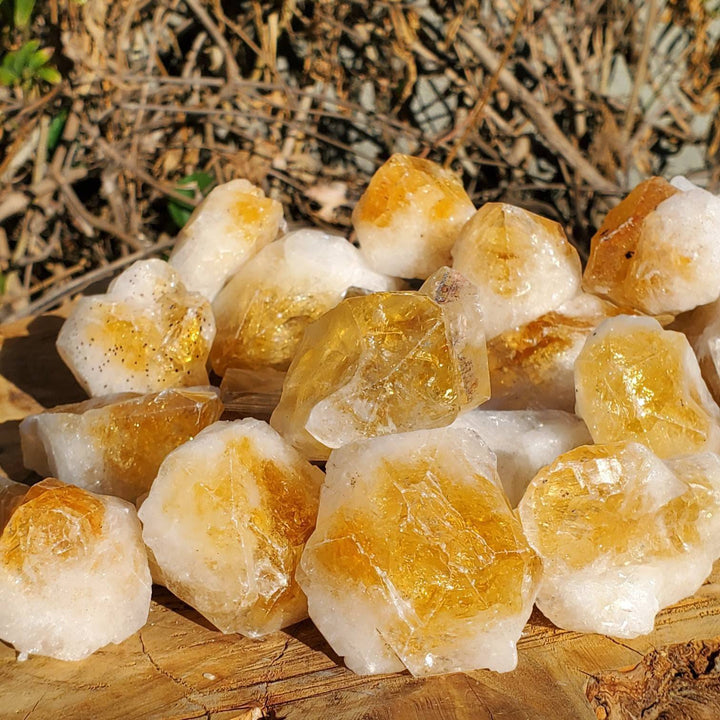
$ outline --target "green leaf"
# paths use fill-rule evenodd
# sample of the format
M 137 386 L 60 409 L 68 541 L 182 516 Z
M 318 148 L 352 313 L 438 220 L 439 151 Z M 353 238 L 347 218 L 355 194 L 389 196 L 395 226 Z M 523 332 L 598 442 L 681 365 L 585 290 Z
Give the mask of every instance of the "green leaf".
M 32 54 L 28 61 L 27 66 L 30 70 L 35 71 L 47 64 L 47 63 L 52 56 L 54 52 L 52 48 L 43 48 Z
M 11 70 L 6 67 L 0 67 L 0 84 L 10 87 L 16 84 L 19 79 L 17 75 Z
M 22 29 L 28 26 L 30 21 L 35 4 L 35 0 L 15 0 L 15 5 L 14 20 L 15 26 Z
M 176 186 L 176 191 L 181 194 L 190 198 L 195 197 L 196 193 L 194 189 L 186 188 L 182 186 L 194 185 L 203 197 L 207 194 L 215 183 L 214 175 L 200 171 L 189 175 L 181 179 Z M 175 225 L 180 229 L 187 223 L 194 209 L 193 205 L 172 197 L 168 202 L 168 212 Z
M 62 80 L 62 76 L 57 69 L 50 67 L 42 67 L 36 72 L 37 76 L 51 84 L 59 84 Z
M 68 109 L 62 109 L 51 121 L 48 129 L 47 144 L 47 149 L 51 152 L 56 148 L 59 142 L 68 117 Z
M 5 294 L 7 282 L 7 276 L 3 273 L 0 272 L 0 295 L 1 295 Z M 2 0 L 0 0 L 1 4 Z
M 27 66 L 31 56 L 38 50 L 40 43 L 36 40 L 27 41 L 18 51 L 9 54 L 13 56 L 12 66 L 16 74 L 20 75 Z

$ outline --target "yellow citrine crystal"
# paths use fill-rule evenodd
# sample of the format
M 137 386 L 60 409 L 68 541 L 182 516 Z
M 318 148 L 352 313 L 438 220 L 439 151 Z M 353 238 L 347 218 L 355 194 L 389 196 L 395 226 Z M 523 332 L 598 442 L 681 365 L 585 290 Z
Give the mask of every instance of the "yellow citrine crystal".
M 708 450 L 717 452 L 720 448 L 720 410 L 712 398 L 701 376 L 697 361 L 687 340 L 681 333 L 663 330 L 657 321 L 651 318 L 620 315 L 603 322 L 587 341 L 579 355 L 575 365 L 577 412 L 586 423 L 595 443 L 605 443 L 626 440 L 634 440 L 645 444 L 662 458 Z
M 531 611 L 541 565 L 529 546 L 498 482 L 492 454 L 476 433 L 467 429 L 447 428 L 394 435 L 353 444 L 332 452 L 321 496 L 317 527 L 307 544 L 297 576 L 308 597 L 310 617 L 352 670 L 363 673 L 392 672 L 406 667 L 416 676 L 488 667 L 501 671 L 513 669 L 517 660 L 515 644 Z
M 42 475 L 53 475 L 64 481 L 97 492 L 115 495 L 134 502 L 141 495 L 148 491 L 165 456 L 219 418 L 224 408 L 214 387 L 172 389 L 140 396 L 130 394 L 106 396 L 71 405 L 60 406 L 50 411 L 27 417 L 20 425 L 24 464 Z
M 330 450 L 359 439 L 408 430 L 449 425 L 462 411 L 478 405 L 489 397 L 486 349 L 482 327 L 482 315 L 472 285 L 456 272 L 445 268 L 429 278 L 419 292 L 387 292 L 347 298 L 308 327 L 287 375 L 280 401 L 270 422 L 288 441 L 312 459 L 326 459 Z

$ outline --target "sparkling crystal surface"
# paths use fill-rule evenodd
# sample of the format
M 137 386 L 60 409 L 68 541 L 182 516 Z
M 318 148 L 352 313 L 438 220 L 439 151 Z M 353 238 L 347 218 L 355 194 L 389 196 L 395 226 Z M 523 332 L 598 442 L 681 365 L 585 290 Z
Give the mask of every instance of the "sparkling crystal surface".
M 429 278 L 419 292 L 390 292 L 347 298 L 308 327 L 287 375 L 280 401 L 270 422 L 288 441 L 312 459 L 327 459 L 329 449 L 363 438 L 421 428 L 440 427 L 450 424 L 461 411 L 478 405 L 490 395 L 481 312 L 472 285 L 454 271 L 444 269 Z
M 502 203 L 487 203 L 478 210 L 463 228 L 452 250 L 453 267 L 463 274 L 477 286 L 485 316 L 486 334 L 488 338 L 554 310 L 577 293 L 581 282 L 581 265 L 577 252 L 568 241 L 560 224 L 511 205 Z
M 165 456 L 219 418 L 224 409 L 216 389 L 208 387 L 172 389 L 146 395 L 123 394 L 96 398 L 77 404 L 57 407 L 50 411 L 28 417 L 20 425 L 24 464 L 42 475 L 52 475 L 63 481 L 94 491 L 118 496 L 133 502 L 149 489 Z
M 0 638 L 14 645 L 19 652 L 45 655 L 66 660 L 82 659 L 106 644 L 121 642 L 143 626 L 149 613 L 151 583 L 147 559 L 135 510 L 130 504 L 116 498 L 95 495 L 85 490 L 50 479 L 33 486 L 12 514 L 0 537 Z
M 426 278 L 437 269 L 450 263 L 450 251 L 462 226 L 474 212 L 475 208 L 457 176 L 432 161 L 396 153 L 374 174 L 365 192 L 358 202 L 353 213 L 353 224 L 364 256 L 374 270 L 393 276 L 409 278 Z
M 492 454 L 477 435 L 469 429 L 448 428 L 387 436 L 349 445 L 331 454 L 321 497 L 317 528 L 308 542 L 297 576 L 307 595 L 311 618 L 352 670 L 363 673 L 390 672 L 406 667 L 416 676 L 489 667 L 500 671 L 514 668 L 516 660 L 515 644 L 531 610 L 540 568 L 498 483 Z
M 255 637 L 277 630 L 306 617 L 306 598 L 293 578 L 302 549 L 314 526 L 322 472 L 308 463 L 265 423 L 252 419 L 215 423 L 167 457 L 139 513 L 144 526 L 143 535 L 157 562 L 161 581 L 181 599 L 191 605 L 225 633 L 236 632 Z
M 206 385 L 209 378 L 205 367 L 215 333 L 215 325 L 210 305 L 201 295 L 187 291 L 172 268 L 160 259 L 135 262 L 111 283 L 106 294 L 81 298 L 62 327 L 57 340 L 58 352 L 85 390 L 92 396 L 124 392 L 150 393 L 171 387 Z
M 703 382 L 697 361 L 685 336 L 678 332 L 663 330 L 657 321 L 651 318 L 620 315 L 603 322 L 587 341 L 576 361 L 575 372 L 577 395 L 577 412 L 585 421 L 595 442 L 604 443 L 626 440 L 642 442 L 663 458 L 709 450 L 720 451 L 720 411 Z
M 720 550 L 718 535 L 720 500 L 720 457 L 710 453 L 687 456 L 665 464 L 646 447 L 629 441 L 602 445 L 584 446 L 563 454 L 534 478 L 518 508 L 529 542 L 542 558 L 544 571 L 537 605 L 559 628 L 629 637 L 651 632 L 657 611 L 694 592 L 707 577 Z

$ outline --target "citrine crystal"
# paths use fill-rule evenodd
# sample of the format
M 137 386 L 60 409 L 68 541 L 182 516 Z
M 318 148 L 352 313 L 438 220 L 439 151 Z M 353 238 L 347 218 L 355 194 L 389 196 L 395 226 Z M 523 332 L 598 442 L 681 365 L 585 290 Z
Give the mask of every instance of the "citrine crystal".
M 12 513 L 21 502 L 28 490 L 28 486 L 11 480 L 0 473 L 0 532 L 2 532 Z
M 428 279 L 419 292 L 387 292 L 347 298 L 308 327 L 287 375 L 279 404 L 270 422 L 288 441 L 312 459 L 326 459 L 330 450 L 359 439 L 397 432 L 448 425 L 463 411 L 478 405 L 489 396 L 486 349 L 482 327 L 482 315 L 473 286 L 458 273 L 444 268 Z
M 711 571 L 713 562 L 720 554 L 720 457 L 710 453 L 687 456 L 664 463 L 646 447 L 633 441 L 581 447 L 562 455 L 534 478 L 518 508 L 527 539 L 543 560 L 543 577 L 536 603 L 543 613 L 559 627 L 586 632 L 596 632 L 627 638 L 651 632 L 657 611 L 696 591 Z
M 267 367 L 286 371 L 307 325 L 342 300 L 349 288 L 354 287 L 375 291 L 398 289 L 398 281 L 371 271 L 355 247 L 341 237 L 329 235 L 320 230 L 304 229 L 292 233 L 262 249 L 241 268 L 215 299 L 213 306 L 217 327 L 217 333 L 210 357 L 214 372 L 221 376 L 231 367 L 255 369 Z
M 194 212 L 187 224 L 183 227 L 169 260 L 189 290 L 197 292 L 212 301 L 228 279 L 251 257 L 275 238 L 284 225 L 282 205 L 277 201 L 266 197 L 261 189 L 244 179 L 236 179 L 214 188 L 203 202 Z
M 215 333 L 215 325 L 210 305 L 201 295 L 187 291 L 174 270 L 160 259 L 135 262 L 111 283 L 106 294 L 81 298 L 62 327 L 57 340 L 58 351 L 79 382 L 91 396 L 124 392 L 150 393 L 166 388 L 209 384 L 206 363 Z
M 431 161 L 396 153 L 375 173 L 353 212 L 353 222 L 363 255 L 374 270 L 393 276 L 408 278 L 426 278 L 440 267 L 450 263 L 450 251 L 461 228 L 476 210 L 456 175 Z
M 146 395 L 123 394 L 99 397 L 77 404 L 56 407 L 50 411 L 27 417 L 20 425 L 24 464 L 42 475 L 52 475 L 63 481 L 94 491 L 118 496 L 133 502 L 149 489 L 165 456 L 219 418 L 224 409 L 216 389 L 208 387 L 172 389 Z
M 701 376 L 697 361 L 685 336 L 680 333 L 662 329 L 656 319 L 621 315 L 604 321 L 587 341 L 576 361 L 575 370 L 578 414 L 585 420 L 595 443 L 606 443 L 625 440 L 642 442 L 663 458 L 709 450 L 714 452 L 720 450 L 720 410 L 710 395 Z
M 532 609 L 540 572 L 540 563 L 530 548 L 498 482 L 492 454 L 473 430 L 458 428 L 443 428 L 388 436 L 352 444 L 331 453 L 321 497 L 317 526 L 305 549 L 297 577 L 307 596 L 311 618 L 348 667 L 359 673 L 393 672 L 406 667 L 416 676 L 470 670 L 483 667 L 504 671 L 514 668 L 517 660 L 515 644 Z
M 487 342 L 491 389 L 491 398 L 485 406 L 489 409 L 556 409 L 572 412 L 575 406 L 574 363 L 586 339 L 601 322 L 619 312 L 612 304 L 589 294 L 581 293 L 556 309 L 521 326 L 505 331 Z
M 610 212 L 591 242 L 591 251 L 583 279 L 583 287 L 589 292 L 605 296 L 617 304 L 652 315 L 675 314 L 715 300 L 720 293 L 717 277 L 720 272 L 720 244 L 716 241 L 720 228 L 720 198 L 695 186 L 683 178 L 675 178 L 670 183 L 655 176 L 641 183 L 615 208 Z
M 152 580 L 134 506 L 117 498 L 95 495 L 85 490 L 50 479 L 29 488 L 22 502 L 13 512 L 0 537 L 0 639 L 10 643 L 23 655 L 39 654 L 65 660 L 81 660 L 107 643 L 120 643 L 143 626 L 148 617 Z
M 529 321 L 557 308 L 578 293 L 581 281 L 581 264 L 576 250 L 568 241 L 562 228 L 559 224 L 515 206 L 502 203 L 487 203 L 480 208 L 463 228 L 452 250 L 454 268 L 463 274 L 477 286 L 485 317 L 486 335 L 489 339 L 504 331 Z
M 716 401 L 720 401 L 720 300 L 707 305 L 699 307 L 677 319 L 672 328 L 682 331 L 688 338 L 697 356 L 703 377 Z
M 304 545 L 314 526 L 323 472 L 308 463 L 265 423 L 251 418 L 238 421 L 215 423 L 166 457 L 139 514 L 144 526 L 143 536 L 157 563 L 160 580 L 178 597 L 195 608 L 224 633 L 237 632 L 254 637 L 269 633 L 303 619 L 307 613 L 305 597 L 293 577 Z

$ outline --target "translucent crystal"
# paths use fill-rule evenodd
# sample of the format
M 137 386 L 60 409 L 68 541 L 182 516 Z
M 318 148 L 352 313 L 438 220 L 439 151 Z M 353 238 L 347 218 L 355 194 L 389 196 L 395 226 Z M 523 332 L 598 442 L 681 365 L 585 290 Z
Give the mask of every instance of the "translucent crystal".
M 621 316 L 604 321 L 587 341 L 576 361 L 575 370 L 578 414 L 585 420 L 595 443 L 606 443 L 625 440 L 642 442 L 663 458 L 709 450 L 720 451 L 720 410 L 710 395 L 702 379 L 697 361 L 685 336 L 677 332 L 664 330 L 654 318 Z
M 503 672 L 516 667 L 516 642 L 531 611 L 541 569 L 498 483 L 492 454 L 473 430 L 458 428 L 445 428 L 394 435 L 355 443 L 333 452 L 327 465 L 327 478 L 322 490 L 316 530 L 308 542 L 298 570 L 298 580 L 307 595 L 310 616 L 336 652 L 344 657 L 346 665 L 357 673 L 393 672 L 406 667 L 417 676 L 487 667 Z
M 681 330 L 688 338 L 695 352 L 701 369 L 702 375 L 716 401 L 720 400 L 720 300 L 697 308 L 683 316 L 673 325 L 674 329 Z
M 487 203 L 480 208 L 463 228 L 452 250 L 453 267 L 463 274 L 477 286 L 485 317 L 486 334 L 489 339 L 504 331 L 529 321 L 557 308 L 578 293 L 581 281 L 581 266 L 579 257 L 559 224 L 515 206 L 502 203 Z
M 177 271 L 188 289 L 200 293 L 211 302 L 228 279 L 234 275 L 247 260 L 276 237 L 280 229 L 285 228 L 282 205 L 274 199 L 266 198 L 262 190 L 244 179 L 236 179 L 214 188 L 185 225 L 171 254 L 169 262 Z
M 271 418 L 271 424 L 292 444 L 312 459 L 326 459 L 330 450 L 359 439 L 397 432 L 449 425 L 461 411 L 477 406 L 490 395 L 481 312 L 474 289 L 461 275 L 445 267 L 428 279 L 419 292 L 390 292 L 347 298 L 308 327 L 287 375 L 280 401 Z
M 208 375 L 205 367 L 215 333 L 215 325 L 210 305 L 201 295 L 187 291 L 172 268 L 160 259 L 135 262 L 111 283 L 106 294 L 80 298 L 56 339 L 58 352 L 85 390 L 92 396 L 124 392 L 150 393 L 171 387 L 208 385 Z
M 478 409 L 463 414 L 453 423 L 454 427 L 467 427 L 475 430 L 496 456 L 498 475 L 504 490 L 512 506 L 516 507 L 529 483 L 541 468 L 551 463 L 557 456 L 574 448 L 591 442 L 591 437 L 583 421 L 573 414 L 558 410 L 539 410 L 497 411 Z
M 657 176 L 641 183 L 615 208 L 610 212 L 591 242 L 591 251 L 583 280 L 583 287 L 590 292 L 606 296 L 618 305 L 634 308 L 649 314 L 678 313 L 715 300 L 720 293 L 717 277 L 720 272 L 720 243 L 716 240 L 720 230 L 720 198 L 693 185 L 683 178 L 676 178 L 670 183 Z
M 255 638 L 303 619 L 307 614 L 305 597 L 293 577 L 304 545 L 314 526 L 323 472 L 308 463 L 265 423 L 252 419 L 231 422 L 217 422 L 171 453 L 164 461 L 148 496 L 138 512 L 144 527 L 143 536 L 160 570 L 160 580 L 178 597 L 195 608 L 223 632 L 238 632 Z
M 57 407 L 50 411 L 27 417 L 20 426 L 24 465 L 43 475 L 52 475 L 63 481 L 94 491 L 118 496 L 133 502 L 148 490 L 165 456 L 173 449 L 190 439 L 206 426 L 218 420 L 223 410 L 217 391 L 209 386 L 184 389 L 171 389 L 148 395 L 125 394 L 99 397 L 77 404 Z
M 5 526 L 14 510 L 21 502 L 28 490 L 28 486 L 11 480 L 0 473 L 0 533 Z
M 431 161 L 395 153 L 375 174 L 353 211 L 353 224 L 364 256 L 374 270 L 393 276 L 409 278 L 425 278 L 442 266 L 450 264 L 450 251 L 461 228 L 476 210 L 456 174 Z
M 22 654 L 40 654 L 64 660 L 81 660 L 108 643 L 120 643 L 141 628 L 147 620 L 150 605 L 151 581 L 139 523 L 133 506 L 117 498 L 95 495 L 85 490 L 53 480 L 45 480 L 29 489 L 22 504 L 16 508 L 0 537 L 0 639 L 11 644 Z
M 627 638 L 651 632 L 657 611 L 695 592 L 709 574 L 720 551 L 720 457 L 710 453 L 688 456 L 664 463 L 640 443 L 624 442 L 583 447 L 567 452 L 534 478 L 518 508 L 529 542 L 543 560 L 543 578 L 536 603 L 543 613 L 559 627 L 584 632 L 597 632 Z
M 343 238 L 312 229 L 304 229 L 292 233 L 262 249 L 241 268 L 219 294 L 213 304 L 217 327 L 217 333 L 210 356 L 213 370 L 222 377 L 229 367 L 287 369 L 307 325 L 339 302 L 351 286 L 374 291 L 398 289 L 398 281 L 374 272 L 369 268 L 357 249 Z
M 507 330 L 488 341 L 488 357 L 491 386 L 491 399 L 483 406 L 488 409 L 557 409 L 572 412 L 575 406 L 574 363 L 588 336 L 606 318 L 616 315 L 620 311 L 610 303 L 588 294 L 581 293 L 556 309 L 519 327 Z

